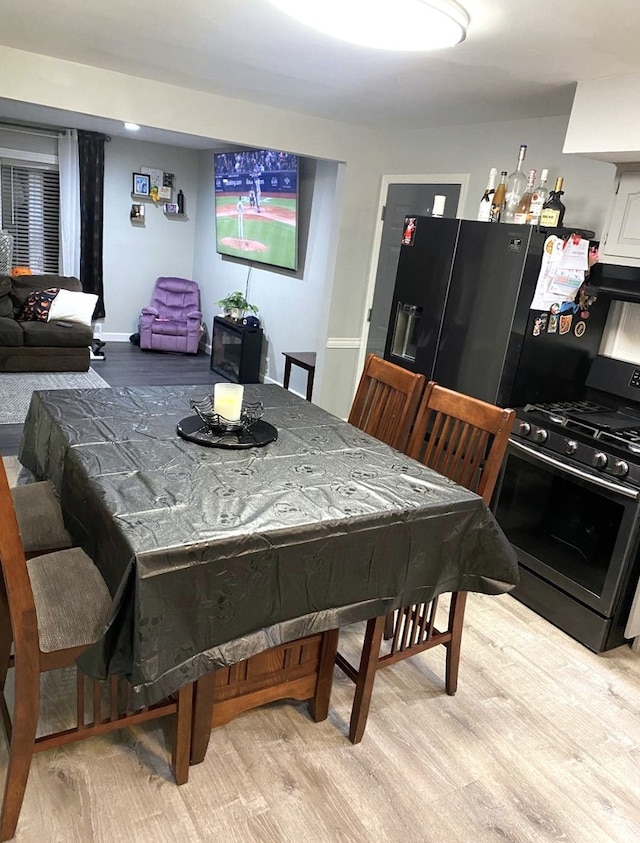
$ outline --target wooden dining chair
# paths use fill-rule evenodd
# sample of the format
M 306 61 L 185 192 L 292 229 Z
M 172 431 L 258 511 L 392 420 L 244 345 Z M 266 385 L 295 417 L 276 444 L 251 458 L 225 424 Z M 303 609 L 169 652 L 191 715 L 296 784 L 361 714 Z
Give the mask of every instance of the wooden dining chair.
M 429 382 L 426 386 L 407 448 L 408 455 L 479 495 L 489 504 L 501 467 L 516 411 L 498 407 Z M 451 595 L 446 627 L 440 630 L 436 625 L 438 596 L 428 603 L 418 603 L 400 609 L 388 616 L 368 620 L 359 669 L 355 667 L 339 652 L 335 662 L 357 684 L 350 725 L 350 738 L 354 744 L 360 741 L 364 733 L 375 675 L 378 670 L 438 645 L 445 645 L 446 651 L 445 688 L 448 695 L 456 693 L 466 597 L 466 592 L 456 592 Z M 390 641 L 389 652 L 381 653 L 383 636 Z
M 424 386 L 425 379 L 423 375 L 410 372 L 395 364 L 380 358 L 373 354 L 368 354 L 349 415 L 348 422 L 398 450 L 404 450 L 409 436 Z
M 173 748 L 173 765 L 176 783 L 187 782 L 192 709 L 192 685 L 182 688 L 176 696 L 151 707 L 131 711 L 129 683 L 113 678 L 104 683 L 88 681 L 77 669 L 76 722 L 72 728 L 36 737 L 40 702 L 40 673 L 74 665 L 77 657 L 99 637 L 112 601 L 102 576 L 90 558 L 79 547 L 26 559 L 4 464 L 0 459 L 0 689 L 0 714 L 10 743 L 8 764 L 0 817 L 0 841 L 7 841 L 14 836 L 24 796 L 32 758 L 34 753 L 134 724 L 172 714 L 176 717 L 176 733 Z M 10 668 L 14 669 L 14 702 L 12 719 L 4 694 L 6 678 Z M 87 717 L 86 706 L 91 705 L 91 714 Z
M 73 547 L 72 537 L 65 528 L 60 504 L 50 481 L 40 481 L 17 486 L 11 489 L 12 498 L 24 552 L 27 559 L 33 556 Z

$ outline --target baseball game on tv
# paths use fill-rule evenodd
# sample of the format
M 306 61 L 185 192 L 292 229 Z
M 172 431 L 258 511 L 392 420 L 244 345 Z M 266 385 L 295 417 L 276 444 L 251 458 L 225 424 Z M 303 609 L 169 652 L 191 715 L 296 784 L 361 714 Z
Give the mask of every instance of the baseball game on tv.
M 218 253 L 291 270 L 297 269 L 298 163 L 298 156 L 287 152 L 263 149 L 246 150 L 214 154 L 216 248 Z

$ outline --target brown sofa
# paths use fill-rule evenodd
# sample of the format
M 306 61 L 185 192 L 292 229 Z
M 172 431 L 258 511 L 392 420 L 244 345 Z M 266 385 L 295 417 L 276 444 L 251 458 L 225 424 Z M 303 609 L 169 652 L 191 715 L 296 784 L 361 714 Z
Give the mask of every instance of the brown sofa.
M 89 349 L 93 339 L 93 328 L 76 322 L 58 321 L 18 321 L 17 317 L 30 292 L 58 287 L 77 292 L 83 292 L 78 278 L 49 275 L 25 275 L 15 278 L 0 275 L 0 372 L 71 371 L 85 371 L 89 370 L 90 356 Z

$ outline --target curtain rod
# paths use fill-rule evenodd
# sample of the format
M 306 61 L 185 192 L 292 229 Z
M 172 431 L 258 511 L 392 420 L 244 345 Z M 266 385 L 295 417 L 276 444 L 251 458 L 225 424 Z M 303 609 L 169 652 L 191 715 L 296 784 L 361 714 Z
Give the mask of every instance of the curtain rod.
M 30 126 L 26 125 L 0 122 L 0 130 L 11 131 L 35 136 L 50 137 L 56 137 L 60 134 L 67 134 L 67 129 L 60 127 Z M 105 135 L 105 142 L 111 142 L 111 136 Z
M 13 123 L 8 123 L 0 122 L 0 129 L 38 136 L 49 137 L 54 137 L 61 133 L 65 133 L 67 131 L 63 128 L 39 126 L 32 126 Z

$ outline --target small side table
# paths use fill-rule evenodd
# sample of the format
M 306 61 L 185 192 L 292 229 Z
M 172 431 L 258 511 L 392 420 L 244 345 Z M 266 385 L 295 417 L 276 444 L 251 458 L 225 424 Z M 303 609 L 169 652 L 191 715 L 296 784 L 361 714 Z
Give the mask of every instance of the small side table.
M 285 359 L 285 368 L 283 385 L 285 389 L 289 388 L 291 369 L 292 364 L 298 366 L 308 372 L 307 379 L 306 400 L 311 401 L 316 363 L 316 352 L 283 352 Z

